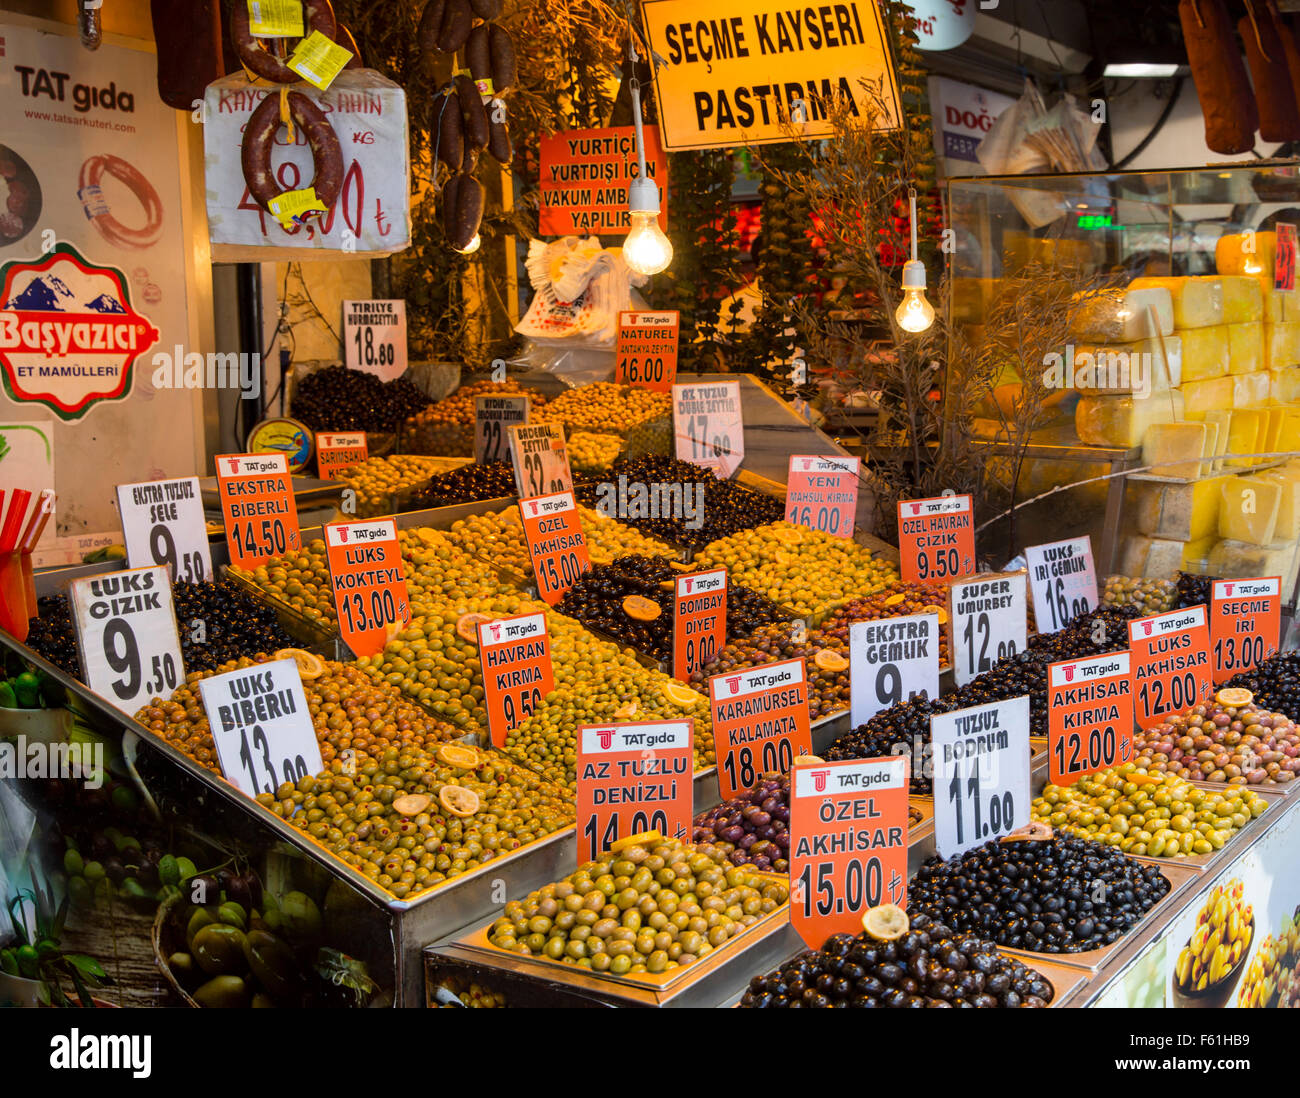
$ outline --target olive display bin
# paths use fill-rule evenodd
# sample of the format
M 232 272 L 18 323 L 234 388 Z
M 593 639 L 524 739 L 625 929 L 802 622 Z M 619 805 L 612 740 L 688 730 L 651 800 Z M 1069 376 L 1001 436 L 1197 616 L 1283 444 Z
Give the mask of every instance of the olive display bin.
M 610 1008 L 615 1005 L 562 983 L 535 978 L 499 969 L 494 969 L 434 951 L 434 946 L 424 953 L 425 966 L 426 1006 L 430 1008 L 454 1008 L 461 1004 L 457 996 L 475 987 L 502 997 L 506 1008 Z

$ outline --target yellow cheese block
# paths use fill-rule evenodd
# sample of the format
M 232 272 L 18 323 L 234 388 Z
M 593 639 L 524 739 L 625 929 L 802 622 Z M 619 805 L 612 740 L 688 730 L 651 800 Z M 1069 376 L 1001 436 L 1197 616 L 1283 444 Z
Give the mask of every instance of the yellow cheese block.
M 1300 451 L 1300 407 L 1283 407 L 1276 435 L 1273 436 L 1270 449 L 1281 453 Z
M 1267 425 L 1264 433 L 1263 450 L 1271 453 L 1277 450 L 1277 441 L 1286 409 L 1279 406 L 1271 406 L 1265 409 L 1267 416 Z
M 1071 334 L 1082 342 L 1132 342 L 1153 337 L 1158 334 L 1169 335 L 1174 331 L 1172 298 L 1167 288 L 1158 287 L 1149 289 L 1092 291 L 1075 295 Z
M 1252 409 L 1234 410 L 1231 414 L 1226 454 L 1255 454 L 1262 426 L 1267 424 L 1267 418 L 1264 412 Z M 1254 465 L 1254 459 L 1227 457 L 1224 463 L 1230 467 L 1240 467 Z
M 1300 476 L 1289 475 L 1284 471 L 1274 470 L 1260 475 L 1260 479 L 1267 479 L 1279 483 L 1282 487 L 1282 492 L 1274 535 L 1276 541 L 1287 541 L 1300 539 Z
M 1132 480 L 1135 490 L 1133 514 L 1138 532 L 1149 537 L 1181 541 L 1191 541 L 1217 535 L 1223 484 L 1230 478 L 1220 476 L 1204 478 L 1182 484 L 1160 484 Z
M 1300 367 L 1290 367 L 1285 369 L 1270 371 L 1270 400 L 1279 403 L 1288 403 L 1300 400 Z
M 1258 371 L 1254 373 L 1232 376 L 1231 380 L 1233 384 L 1233 393 L 1232 404 L 1234 408 L 1253 408 L 1266 404 L 1269 400 L 1271 379 L 1269 371 Z
M 1274 370 L 1282 369 L 1300 364 L 1300 323 L 1266 323 L 1263 327 L 1262 343 L 1264 360 L 1260 368 Z
M 1225 325 L 1228 335 L 1228 345 L 1229 373 L 1234 375 L 1254 372 L 1266 368 L 1264 349 L 1264 326 L 1257 322 Z
M 1178 370 L 1183 346 L 1177 335 L 1128 343 L 1096 344 L 1067 344 L 1060 352 L 1060 364 L 1049 354 L 1044 379 L 1049 388 L 1064 388 L 1097 395 L 1143 394 L 1166 390 L 1178 384 L 1178 374 L 1171 381 L 1169 362 Z
M 1129 290 L 1165 288 L 1170 294 L 1173 306 L 1174 326 L 1176 330 L 1201 328 L 1223 324 L 1224 304 L 1222 283 L 1215 278 L 1165 277 L 1138 277 L 1129 284 Z
M 1222 538 L 1255 545 L 1267 545 L 1273 542 L 1281 505 L 1282 487 L 1278 482 L 1259 477 L 1237 477 L 1223 484 L 1219 518 L 1219 533 Z
M 1215 410 L 1231 409 L 1233 396 L 1233 380 L 1229 375 L 1204 381 L 1182 383 L 1181 392 L 1184 399 L 1184 408 L 1183 419 L 1201 422 L 1208 411 Z
M 1208 417 L 1204 423 L 1205 433 L 1199 477 L 1209 477 L 1214 471 L 1214 460 L 1218 451 L 1218 443 L 1221 428 L 1219 422 L 1211 421 Z
M 1271 280 L 1275 265 L 1276 237 L 1274 232 L 1247 231 L 1239 234 L 1225 234 L 1216 241 L 1216 269 L 1219 275 L 1258 275 L 1267 274 Z
M 1208 562 L 1214 548 L 1220 540 L 1216 535 L 1211 535 L 1202 539 L 1185 543 L 1182 565 L 1182 571 L 1198 574 L 1206 574 L 1208 570 Z
M 1229 370 L 1229 347 L 1227 325 L 1180 331 L 1179 336 L 1182 342 L 1181 379 L 1183 383 L 1212 379 L 1226 375 Z
M 1217 278 L 1221 285 L 1223 301 L 1223 323 L 1232 324 L 1255 322 L 1263 320 L 1263 297 L 1261 281 L 1254 276 L 1246 275 L 1234 276 L 1198 276 L 1207 280 Z
M 1173 578 L 1182 565 L 1185 543 L 1177 540 L 1152 538 L 1142 535 L 1133 535 L 1125 539 L 1122 549 L 1120 571 L 1123 576 L 1142 578 Z
M 1273 575 L 1287 575 L 1295 557 L 1296 543 L 1282 543 L 1272 546 L 1263 546 L 1226 539 L 1221 541 L 1212 549 L 1208 563 L 1208 573 L 1223 578 L 1250 578 Z
M 1223 465 L 1222 455 L 1226 453 L 1227 449 L 1231 411 L 1226 409 L 1211 409 L 1205 413 L 1204 421 L 1208 426 L 1212 424 L 1217 427 L 1216 439 L 1214 443 L 1213 456 L 1214 460 L 1212 472 L 1217 473 L 1222 469 Z
M 1276 291 L 1282 302 L 1284 320 L 1288 322 L 1300 322 L 1300 290 L 1294 291 Z
M 1147 429 L 1152 423 L 1183 420 L 1184 399 L 1182 393 L 1172 390 L 1147 397 L 1131 396 L 1088 396 L 1080 399 L 1075 411 L 1075 426 L 1080 439 L 1088 445 L 1128 449 L 1141 446 Z
M 1186 422 L 1156 423 L 1149 426 L 1143 438 L 1142 465 L 1149 466 L 1150 475 L 1192 480 L 1198 476 L 1205 446 L 1206 430 L 1204 423 Z

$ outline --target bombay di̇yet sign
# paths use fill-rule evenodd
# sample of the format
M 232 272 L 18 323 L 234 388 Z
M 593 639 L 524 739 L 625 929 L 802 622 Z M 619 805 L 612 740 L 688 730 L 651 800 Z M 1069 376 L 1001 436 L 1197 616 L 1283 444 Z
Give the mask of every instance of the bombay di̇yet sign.
M 840 98 L 857 117 L 874 116 L 878 129 L 897 129 L 900 117 L 897 83 L 877 5 L 865 0 L 794 7 L 783 0 L 642 0 L 643 23 L 653 51 L 667 63 L 656 66 L 655 81 L 662 146 L 670 151 L 825 138 L 832 134 L 829 106 Z

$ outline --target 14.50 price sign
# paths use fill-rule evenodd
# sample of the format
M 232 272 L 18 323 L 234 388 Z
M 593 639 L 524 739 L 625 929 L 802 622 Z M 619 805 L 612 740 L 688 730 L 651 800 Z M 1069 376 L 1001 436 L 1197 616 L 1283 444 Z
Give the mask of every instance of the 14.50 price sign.
M 231 563 L 250 570 L 270 558 L 300 547 L 300 536 L 296 504 L 285 453 L 260 454 L 222 455 L 215 459 L 216 476 Z

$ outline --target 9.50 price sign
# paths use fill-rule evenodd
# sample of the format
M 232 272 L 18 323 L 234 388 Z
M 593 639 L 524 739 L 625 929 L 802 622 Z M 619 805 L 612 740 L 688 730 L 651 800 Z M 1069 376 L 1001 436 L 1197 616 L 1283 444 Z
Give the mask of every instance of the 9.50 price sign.
M 565 491 L 556 494 L 519 500 L 519 508 L 525 537 L 537 582 L 540 597 L 553 607 L 576 581 L 592 567 L 573 491 Z
M 900 556 L 902 580 L 912 583 L 938 583 L 973 574 L 976 568 L 972 496 L 968 495 L 952 495 L 920 500 L 907 500 L 898 502 Z
M 749 790 L 763 773 L 787 773 L 795 757 L 812 753 L 805 664 L 801 658 L 710 677 L 709 686 L 719 787 L 722 801 L 730 800 L 742 791 Z
M 1132 759 L 1134 714 L 1131 672 L 1132 657 L 1129 651 L 1122 650 L 1093 657 L 1050 664 L 1048 670 L 1048 723 L 1049 781 L 1057 785 L 1070 785 L 1086 775 L 1124 763 Z
M 391 518 L 367 522 L 326 524 L 324 528 L 329 572 L 341 636 L 357 657 L 366 657 L 378 654 L 397 627 L 409 623 L 411 615 L 395 520 Z
M 131 566 L 166 565 L 171 580 L 195 583 L 210 581 L 214 577 L 198 477 L 189 477 L 140 483 L 117 485 L 117 498 L 128 562 Z
M 615 383 L 667 393 L 676 379 L 680 315 L 677 310 L 658 311 L 620 311 L 616 348 Z
M 1278 651 L 1280 632 L 1281 577 L 1213 581 L 1210 614 L 1210 629 L 1214 667 L 1213 681 L 1222 682 L 1237 673 L 1256 667 L 1261 661 Z
M 484 707 L 488 715 L 490 733 L 493 746 L 500 748 L 505 745 L 507 734 L 532 713 L 543 697 L 554 689 L 554 674 L 545 615 L 538 613 L 477 621 L 478 644 L 484 687 Z
M 862 916 L 867 909 L 887 902 L 904 906 L 907 875 L 909 765 L 905 757 L 800 764 L 794 768 L 791 784 L 789 861 L 791 922 L 798 934 L 811 948 L 820 948 L 834 933 L 860 933 Z
M 286 455 L 282 453 L 219 455 L 215 460 L 216 477 L 231 563 L 247 570 L 300 546 L 300 533 L 295 501 Z

